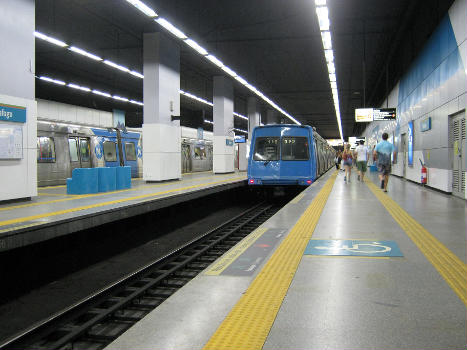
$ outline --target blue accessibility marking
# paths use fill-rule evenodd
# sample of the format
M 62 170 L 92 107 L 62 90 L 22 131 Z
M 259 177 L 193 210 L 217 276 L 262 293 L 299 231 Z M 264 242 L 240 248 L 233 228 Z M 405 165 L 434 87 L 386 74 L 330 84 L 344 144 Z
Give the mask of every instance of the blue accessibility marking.
M 380 257 L 402 257 L 403 255 L 395 241 L 373 241 L 351 240 L 310 240 L 305 250 L 305 255 L 345 256 L 357 256 Z

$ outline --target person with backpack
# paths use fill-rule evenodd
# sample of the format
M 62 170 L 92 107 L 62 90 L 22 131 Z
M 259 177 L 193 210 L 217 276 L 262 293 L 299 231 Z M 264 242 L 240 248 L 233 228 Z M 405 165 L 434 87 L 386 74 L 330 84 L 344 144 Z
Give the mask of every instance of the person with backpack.
M 384 189 L 384 192 L 387 192 L 387 187 L 390 171 L 391 173 L 391 155 L 393 152 L 395 157 L 395 149 L 393 144 L 387 141 L 388 137 L 388 133 L 383 133 L 382 138 L 383 140 L 377 144 L 374 150 L 374 157 L 376 157 L 377 165 L 379 173 L 379 177 L 381 181 L 381 189 Z
M 367 164 L 369 156 L 369 152 L 368 148 L 364 145 L 364 140 L 360 140 L 359 142 L 359 146 L 355 148 L 355 155 L 357 162 L 356 162 L 359 175 L 358 176 L 358 180 L 362 182 L 364 181 L 364 177 L 365 173 L 367 170 Z

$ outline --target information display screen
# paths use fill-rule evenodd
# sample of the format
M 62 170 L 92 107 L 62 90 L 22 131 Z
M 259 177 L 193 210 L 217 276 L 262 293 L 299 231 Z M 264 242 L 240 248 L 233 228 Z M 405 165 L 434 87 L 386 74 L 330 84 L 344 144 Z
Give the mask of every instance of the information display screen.
M 385 108 L 383 109 L 373 109 L 373 120 L 375 121 L 392 120 L 396 120 L 396 108 Z
M 373 108 L 364 108 L 362 109 L 355 109 L 355 121 L 358 122 L 372 122 L 373 120 Z

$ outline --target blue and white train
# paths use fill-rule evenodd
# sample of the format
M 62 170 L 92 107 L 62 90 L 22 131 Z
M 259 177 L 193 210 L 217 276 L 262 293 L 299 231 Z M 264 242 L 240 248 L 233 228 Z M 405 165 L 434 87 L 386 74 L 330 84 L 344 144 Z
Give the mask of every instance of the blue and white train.
M 124 131 L 120 130 L 86 126 L 59 122 L 43 121 L 37 121 L 37 170 L 38 186 L 62 185 L 66 183 L 66 179 L 70 177 L 74 168 L 102 167 L 112 167 L 122 165 L 131 166 L 131 174 L 133 178 L 142 177 L 143 165 L 142 135 L 140 129 L 129 129 Z M 183 127 L 181 131 L 182 140 L 181 151 L 181 168 L 183 173 L 212 170 L 212 132 L 204 132 L 203 139 L 198 139 L 197 130 Z
M 279 124 L 256 127 L 253 131 L 248 162 L 248 184 L 254 186 L 309 186 L 321 175 L 334 165 L 335 151 L 311 126 Z

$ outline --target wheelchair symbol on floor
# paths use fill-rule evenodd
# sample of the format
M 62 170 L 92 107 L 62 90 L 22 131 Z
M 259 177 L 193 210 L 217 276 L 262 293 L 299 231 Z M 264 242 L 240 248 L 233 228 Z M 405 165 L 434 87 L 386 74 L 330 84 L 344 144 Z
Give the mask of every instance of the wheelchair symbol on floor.
M 352 247 L 345 244 L 341 246 L 318 246 L 314 247 L 315 249 L 326 250 L 342 250 L 357 253 L 375 254 L 376 253 L 386 253 L 391 251 L 391 247 L 383 245 L 378 242 L 374 242 L 370 243 L 360 243 L 352 244 Z

